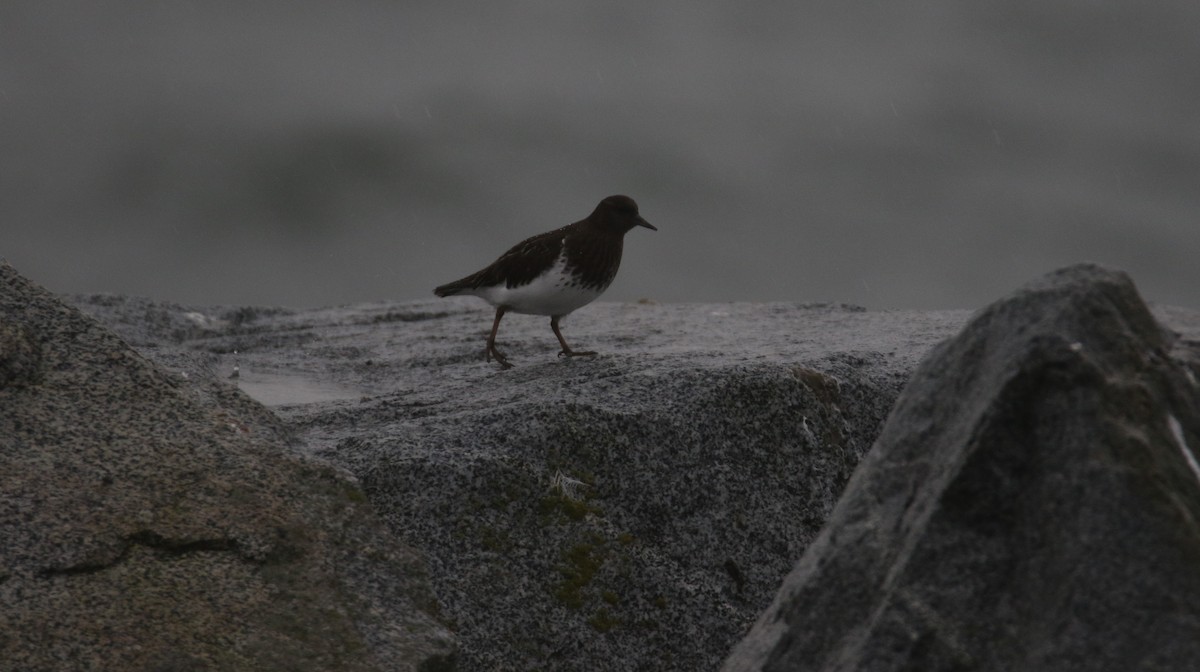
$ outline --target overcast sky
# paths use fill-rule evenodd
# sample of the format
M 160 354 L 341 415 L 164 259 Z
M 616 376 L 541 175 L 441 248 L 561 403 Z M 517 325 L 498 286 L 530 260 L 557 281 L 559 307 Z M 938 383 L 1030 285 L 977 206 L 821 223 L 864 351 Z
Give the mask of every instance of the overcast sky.
M 321 305 L 430 297 L 434 286 L 475 271 L 522 238 L 583 218 L 604 195 L 628 193 L 660 231 L 631 231 L 621 271 L 606 300 L 849 302 L 876 308 L 974 308 L 1044 272 L 1077 261 L 1096 261 L 1127 270 L 1150 300 L 1200 308 L 1200 40 L 1200 2 L 1174 2 L 834 3 L 641 2 L 464 4 L 441 2 L 66 2 L 5 2 L 0 11 L 0 256 L 55 292 L 124 292 L 191 304 Z

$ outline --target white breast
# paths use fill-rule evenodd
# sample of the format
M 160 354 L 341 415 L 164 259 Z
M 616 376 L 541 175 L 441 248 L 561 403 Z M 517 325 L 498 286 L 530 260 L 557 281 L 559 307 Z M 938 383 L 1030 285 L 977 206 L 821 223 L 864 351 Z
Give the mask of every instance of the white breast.
M 495 306 L 505 305 L 513 312 L 528 314 L 558 316 L 563 316 L 589 303 L 602 294 L 606 287 L 585 289 L 576 285 L 573 278 L 565 272 L 566 260 L 565 254 L 560 256 L 549 270 L 528 284 L 516 288 L 498 287 L 477 289 L 477 295 Z

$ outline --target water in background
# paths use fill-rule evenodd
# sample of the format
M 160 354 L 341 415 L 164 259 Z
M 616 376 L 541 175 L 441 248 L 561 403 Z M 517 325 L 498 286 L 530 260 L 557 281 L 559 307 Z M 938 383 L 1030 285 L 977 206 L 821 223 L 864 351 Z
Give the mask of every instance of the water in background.
M 13 0 L 0 6 L 0 253 L 26 275 L 56 291 L 130 293 L 195 304 L 319 305 L 431 296 L 432 287 L 478 269 L 521 238 L 583 218 L 603 195 L 628 193 L 660 231 L 631 231 L 622 270 L 607 299 L 844 301 L 879 308 L 977 307 L 1044 271 L 1088 259 L 1128 270 L 1153 301 L 1200 306 L 1200 3 L 1013 0 L 1001 3 L 694 2 L 514 3 L 392 2 L 132 2 Z

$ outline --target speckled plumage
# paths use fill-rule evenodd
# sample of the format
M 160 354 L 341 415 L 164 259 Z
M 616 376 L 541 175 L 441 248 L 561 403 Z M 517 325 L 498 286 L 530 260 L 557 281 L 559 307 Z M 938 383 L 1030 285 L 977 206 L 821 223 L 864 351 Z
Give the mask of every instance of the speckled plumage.
M 560 355 L 571 356 L 591 355 L 596 353 L 572 351 L 562 336 L 558 324 L 561 318 L 600 296 L 614 279 L 620 264 L 625 233 L 637 226 L 658 230 L 639 215 L 637 204 L 627 196 L 616 195 L 604 198 L 587 218 L 561 228 L 531 237 L 514 246 L 485 268 L 461 279 L 435 288 L 435 294 L 442 297 L 460 294 L 478 296 L 497 308 L 487 347 L 487 358 L 495 357 L 506 369 L 511 365 L 495 346 L 495 338 L 502 315 L 509 312 L 551 316 L 551 326 L 562 347 Z

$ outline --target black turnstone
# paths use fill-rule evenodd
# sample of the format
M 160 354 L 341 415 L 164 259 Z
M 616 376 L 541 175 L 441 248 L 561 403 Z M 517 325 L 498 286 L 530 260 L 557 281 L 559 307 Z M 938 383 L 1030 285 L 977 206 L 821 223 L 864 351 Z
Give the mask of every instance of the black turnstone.
M 639 215 L 637 203 L 627 196 L 615 195 L 604 198 L 587 218 L 556 230 L 534 236 L 516 245 L 487 267 L 462 279 L 436 288 L 434 293 L 440 297 L 462 294 L 480 297 L 496 308 L 495 318 L 487 341 L 486 356 L 489 362 L 493 356 L 504 368 L 512 367 L 507 358 L 496 348 L 495 341 L 501 319 L 506 312 L 551 316 L 551 327 L 562 348 L 560 356 L 590 356 L 596 353 L 572 351 L 560 332 L 559 323 L 561 318 L 594 300 L 604 292 L 614 279 L 621 259 L 624 235 L 636 226 L 658 230 Z

